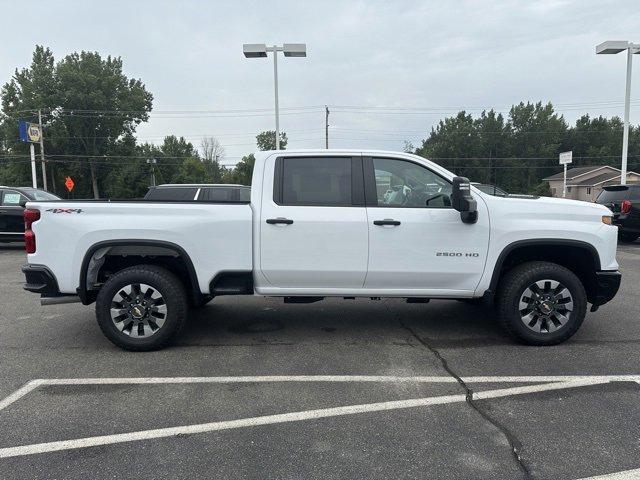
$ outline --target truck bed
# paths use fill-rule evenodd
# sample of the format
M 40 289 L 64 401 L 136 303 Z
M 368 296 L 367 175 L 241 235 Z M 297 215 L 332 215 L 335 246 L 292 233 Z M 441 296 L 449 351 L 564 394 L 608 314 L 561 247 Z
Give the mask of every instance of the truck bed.
M 140 200 L 130 201 L 66 201 L 56 202 L 29 202 L 26 208 L 37 208 L 41 213 L 41 218 L 33 224 L 37 247 L 36 253 L 28 255 L 29 263 L 46 265 L 56 273 L 56 279 L 61 293 L 76 293 L 80 280 L 78 274 L 85 256 L 95 246 L 104 242 L 115 242 L 130 239 L 142 239 L 177 245 L 193 259 L 201 292 L 209 292 L 209 282 L 221 271 L 251 271 L 253 267 L 252 256 L 252 207 L 247 203 L 161 202 Z

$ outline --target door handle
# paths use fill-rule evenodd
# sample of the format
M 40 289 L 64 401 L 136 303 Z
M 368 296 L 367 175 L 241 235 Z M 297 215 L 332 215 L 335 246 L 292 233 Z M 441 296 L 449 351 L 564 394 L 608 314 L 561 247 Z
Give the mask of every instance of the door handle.
M 279 218 L 271 218 L 266 220 L 266 223 L 271 225 L 280 224 L 289 225 L 294 223 L 294 221 L 293 220 L 281 217 L 277 217 Z
M 390 219 L 385 219 L 381 220 L 376 220 L 372 223 L 377 226 L 383 226 L 387 225 L 394 226 L 398 226 L 402 223 L 401 222 L 396 220 Z

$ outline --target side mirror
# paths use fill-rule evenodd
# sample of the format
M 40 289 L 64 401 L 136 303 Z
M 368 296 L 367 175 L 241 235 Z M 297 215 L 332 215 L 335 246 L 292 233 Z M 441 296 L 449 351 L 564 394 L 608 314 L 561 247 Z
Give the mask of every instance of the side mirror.
M 452 207 L 456 210 L 460 212 L 462 222 L 472 224 L 477 222 L 478 217 L 476 200 L 471 195 L 469 178 L 464 177 L 454 177 L 451 198 Z

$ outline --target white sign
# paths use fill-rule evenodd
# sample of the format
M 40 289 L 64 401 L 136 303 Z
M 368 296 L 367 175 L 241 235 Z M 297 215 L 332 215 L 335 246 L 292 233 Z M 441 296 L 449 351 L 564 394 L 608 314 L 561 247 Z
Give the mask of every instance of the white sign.
M 572 151 L 567 151 L 569 152 L 563 152 L 559 154 L 559 163 L 562 165 L 571 164 L 572 162 Z

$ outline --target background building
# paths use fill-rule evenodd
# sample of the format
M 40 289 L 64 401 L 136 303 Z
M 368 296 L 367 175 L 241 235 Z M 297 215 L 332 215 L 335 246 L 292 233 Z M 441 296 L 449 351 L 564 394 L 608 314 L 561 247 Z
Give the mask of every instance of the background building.
M 580 167 L 567 170 L 567 187 L 566 198 L 594 202 L 604 185 L 620 184 L 621 175 L 621 171 L 615 167 L 607 166 L 592 166 L 588 167 Z M 562 197 L 563 189 L 563 172 L 561 172 L 543 179 L 548 182 L 553 197 Z M 629 170 L 627 173 L 627 184 L 640 183 L 640 174 Z

